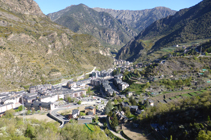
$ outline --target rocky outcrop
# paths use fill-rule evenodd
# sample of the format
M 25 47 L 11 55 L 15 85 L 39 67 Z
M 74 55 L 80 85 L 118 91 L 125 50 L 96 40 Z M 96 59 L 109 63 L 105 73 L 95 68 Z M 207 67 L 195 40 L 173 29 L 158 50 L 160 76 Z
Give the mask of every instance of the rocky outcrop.
M 2 9 L 16 13 L 27 14 L 40 16 L 44 16 L 43 12 L 40 9 L 37 3 L 33 0 L 0 0 L 0 6 Z

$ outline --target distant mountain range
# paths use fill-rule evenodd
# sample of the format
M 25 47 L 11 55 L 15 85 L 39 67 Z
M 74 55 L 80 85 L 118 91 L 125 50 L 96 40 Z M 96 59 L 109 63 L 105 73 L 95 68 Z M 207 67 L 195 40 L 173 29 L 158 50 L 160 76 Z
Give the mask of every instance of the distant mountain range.
M 170 15 L 173 15 L 177 12 L 175 11 L 165 7 L 156 7 L 152 9 L 138 10 L 118 10 L 110 9 L 96 8 L 92 8 L 95 10 L 99 12 L 105 12 L 110 14 L 121 22 L 124 22 L 131 27 L 138 33 L 139 33 L 155 21 L 159 19 L 164 18 Z
M 48 17 L 43 14 L 36 2 L 32 0 L 0 0 L 0 76 L 0 91 L 4 91 L 18 89 L 21 87 L 26 87 L 34 84 L 49 83 L 49 82 L 54 83 L 59 82 L 60 78 L 75 74 L 81 74 L 84 72 L 91 71 L 94 66 L 100 67 L 102 69 L 109 68 L 112 64 L 112 59 L 107 51 L 95 37 L 85 34 L 77 34 L 65 27 L 52 22 Z
M 180 43 L 184 43 L 188 42 L 192 40 L 202 39 L 206 39 L 211 37 L 211 1 L 209 0 L 203 0 L 203 1 L 196 5 L 192 7 L 180 10 L 176 14 L 156 21 L 147 27 L 147 28 L 140 32 L 138 36 L 137 36 L 125 45 L 118 53 L 117 58 L 120 59 L 126 59 L 132 61 L 133 61 L 143 56 L 143 52 L 146 54 L 150 54 L 163 48 L 175 45 Z
M 73 31 L 79 33 L 83 33 L 92 35 L 98 39 L 103 45 L 108 46 L 122 46 L 128 42 L 142 30 L 149 25 L 158 19 L 171 15 L 175 13 L 175 11 L 169 9 L 164 7 L 159 7 L 152 9 L 142 10 L 138 11 L 120 10 L 116 10 L 97 8 L 90 8 L 82 4 L 77 5 L 73 5 L 62 10 L 54 13 L 48 14 L 51 20 L 59 24 L 67 27 Z

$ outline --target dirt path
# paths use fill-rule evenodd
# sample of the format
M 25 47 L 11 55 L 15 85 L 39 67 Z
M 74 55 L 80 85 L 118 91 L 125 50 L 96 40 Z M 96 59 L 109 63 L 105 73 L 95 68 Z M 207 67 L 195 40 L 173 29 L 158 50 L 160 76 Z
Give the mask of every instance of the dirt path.
M 46 120 L 46 122 L 56 122 L 56 121 L 52 119 L 45 114 L 45 115 L 38 114 L 35 114 L 31 115 L 25 115 L 24 118 L 27 119 L 36 119 L 41 121 Z M 18 116 L 17 117 L 21 118 L 24 116 Z

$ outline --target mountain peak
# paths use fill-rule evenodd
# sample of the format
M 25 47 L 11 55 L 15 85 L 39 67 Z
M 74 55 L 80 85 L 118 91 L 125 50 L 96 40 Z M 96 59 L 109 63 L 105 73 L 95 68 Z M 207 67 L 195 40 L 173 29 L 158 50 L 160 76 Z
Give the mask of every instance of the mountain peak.
M 31 15 L 44 16 L 44 15 L 37 3 L 33 0 L 0 0 L 0 6 L 2 9 L 16 13 L 27 14 Z

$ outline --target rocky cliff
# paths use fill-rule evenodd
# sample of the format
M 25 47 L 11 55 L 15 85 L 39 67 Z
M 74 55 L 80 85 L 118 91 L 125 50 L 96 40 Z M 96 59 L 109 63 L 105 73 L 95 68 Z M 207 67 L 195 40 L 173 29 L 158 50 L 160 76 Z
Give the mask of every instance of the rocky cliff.
M 53 22 L 41 12 L 37 4 L 32 0 L 1 0 L 0 15 L 0 81 L 0 91 L 19 89 L 22 87 L 26 87 L 33 84 L 50 83 L 60 82 L 59 81 L 62 77 L 66 77 L 71 75 L 88 71 L 93 69 L 94 66 L 98 66 L 102 69 L 110 67 L 112 60 L 107 54 L 102 46 L 97 39 L 92 36 L 83 34 L 77 34 L 68 29 Z

